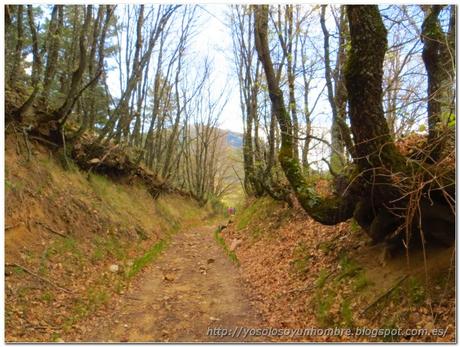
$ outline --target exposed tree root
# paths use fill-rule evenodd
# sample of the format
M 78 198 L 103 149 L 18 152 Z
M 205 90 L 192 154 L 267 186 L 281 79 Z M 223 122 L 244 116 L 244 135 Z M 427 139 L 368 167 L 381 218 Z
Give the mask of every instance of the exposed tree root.
M 96 137 L 87 132 L 72 142 L 67 142 L 64 155 L 70 157 L 82 169 L 89 173 L 93 172 L 103 174 L 115 179 L 123 179 L 130 183 L 139 182 L 145 185 L 152 197 L 156 199 L 163 193 L 172 193 L 194 198 L 193 196 L 172 186 L 167 182 L 156 176 L 147 169 L 142 166 L 137 159 L 140 155 L 131 148 L 121 146 L 110 142 L 101 144 L 96 141 Z M 63 142 L 65 138 L 55 123 L 48 123 L 37 127 L 13 126 L 11 130 L 20 135 L 24 135 L 25 141 L 33 140 L 37 141 L 53 150 L 62 150 Z

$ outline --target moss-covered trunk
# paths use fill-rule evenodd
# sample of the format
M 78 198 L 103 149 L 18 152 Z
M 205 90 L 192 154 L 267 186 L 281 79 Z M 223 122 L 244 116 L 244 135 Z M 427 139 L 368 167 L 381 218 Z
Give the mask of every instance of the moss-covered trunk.
M 302 173 L 299 162 L 293 155 L 293 128 L 289 113 L 285 105 L 283 95 L 276 77 L 270 55 L 268 40 L 268 6 L 255 6 L 255 35 L 256 47 L 258 54 L 266 75 L 270 99 L 272 103 L 273 111 L 278 121 L 281 132 L 281 146 L 278 157 L 284 172 L 299 201 L 302 206 L 309 214 L 313 218 L 324 224 L 336 224 L 351 218 L 354 208 L 354 202 L 350 199 L 346 197 L 335 197 L 328 199 L 322 199 L 315 193 L 313 189 L 309 188 Z
M 386 31 L 377 6 L 347 6 L 347 15 L 349 20 L 351 47 L 346 65 L 345 78 L 349 101 L 349 114 L 354 145 L 352 152 L 356 168 L 353 177 L 348 177 L 351 184 L 344 195 L 325 199 L 318 197 L 312 188 L 308 187 L 300 169 L 299 161 L 292 155 L 293 139 L 293 132 L 291 120 L 283 99 L 283 94 L 275 77 L 268 44 L 268 6 L 256 6 L 255 33 L 256 47 L 266 75 L 271 102 L 281 130 L 281 147 L 279 153 L 279 159 L 283 169 L 301 205 L 311 217 L 323 224 L 335 224 L 348 219 L 353 216 L 375 241 L 401 241 L 402 231 L 406 231 L 406 246 L 410 235 L 410 230 L 421 229 L 429 233 L 439 240 L 451 242 L 453 235 L 454 217 L 449 198 L 445 197 L 445 184 L 431 180 L 436 169 L 409 160 L 400 154 L 396 147 L 385 119 L 382 104 L 382 89 L 383 63 L 387 44 Z M 435 203 L 424 195 L 432 196 L 437 195 Z
M 426 7 L 426 15 L 422 27 L 422 32 L 421 36 L 424 44 L 423 48 L 422 57 L 426 68 L 428 81 L 427 90 L 428 102 L 427 100 L 428 123 L 429 134 L 428 141 L 432 148 L 430 155 L 431 162 L 437 161 L 440 157 L 443 143 L 439 139 L 441 133 L 442 115 L 444 111 L 447 115 L 454 112 L 453 102 L 452 87 L 455 83 L 455 48 L 449 38 L 449 32 L 446 36 L 441 27 L 439 16 L 444 5 L 434 5 Z M 454 13 L 456 9 L 451 9 Z
M 367 6 L 347 6 L 347 13 L 349 20 L 351 43 L 351 48 L 346 68 L 345 75 L 349 101 L 349 114 L 351 122 L 351 128 L 354 140 L 356 153 L 356 161 L 361 171 L 382 166 L 396 170 L 405 164 L 405 159 L 397 151 L 384 116 L 382 101 L 383 89 L 382 91 L 383 62 L 387 46 L 386 31 L 377 6 Z

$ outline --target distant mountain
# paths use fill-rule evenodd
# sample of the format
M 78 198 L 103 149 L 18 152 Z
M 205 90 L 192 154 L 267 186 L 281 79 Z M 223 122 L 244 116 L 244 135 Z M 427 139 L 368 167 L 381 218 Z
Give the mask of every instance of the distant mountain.
M 241 149 L 243 146 L 243 134 L 226 130 L 225 130 L 227 137 L 227 142 L 229 146 L 237 149 Z

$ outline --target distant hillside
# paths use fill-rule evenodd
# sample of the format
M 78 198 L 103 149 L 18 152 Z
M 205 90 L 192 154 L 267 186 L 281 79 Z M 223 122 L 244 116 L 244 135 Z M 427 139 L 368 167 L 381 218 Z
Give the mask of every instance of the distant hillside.
M 234 148 L 240 149 L 243 145 L 243 134 L 225 130 L 225 131 L 227 134 L 227 141 L 228 145 Z

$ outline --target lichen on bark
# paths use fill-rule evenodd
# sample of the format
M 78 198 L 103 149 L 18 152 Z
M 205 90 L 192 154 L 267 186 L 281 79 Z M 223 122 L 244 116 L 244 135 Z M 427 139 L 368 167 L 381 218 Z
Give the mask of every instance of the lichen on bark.
M 434 172 L 433 167 L 423 166 L 403 156 L 396 147 L 384 115 L 382 104 L 382 95 L 383 63 L 387 45 L 387 33 L 377 5 L 346 6 L 350 29 L 351 45 L 346 66 L 345 77 L 349 100 L 349 113 L 354 146 L 352 155 L 356 166 L 349 178 L 350 185 L 344 194 L 326 198 L 319 197 L 307 183 L 300 169 L 300 163 L 293 156 L 292 126 L 290 117 L 283 100 L 283 94 L 275 76 L 268 43 L 268 6 L 255 6 L 255 30 L 256 48 L 265 72 L 271 101 L 281 132 L 281 147 L 279 153 L 279 160 L 289 182 L 304 210 L 314 219 L 323 224 L 336 224 L 353 216 L 375 241 L 401 240 L 397 231 L 403 229 L 405 225 L 411 225 L 431 231 L 431 235 L 439 234 L 446 240 L 452 240 L 454 219 L 445 197 L 440 193 L 435 207 L 441 212 L 433 214 L 425 198 L 417 195 L 419 191 L 418 179 L 428 182 L 423 175 L 430 175 Z M 409 206 L 414 201 L 420 207 L 414 216 L 407 213 Z M 432 196 L 434 190 L 446 190 L 437 180 L 437 187 L 427 188 Z M 397 183 L 397 179 L 406 181 L 409 186 L 403 187 Z M 413 220 L 422 222 L 413 224 Z M 446 230 L 438 234 L 439 229 Z M 394 211 L 400 212 L 397 216 Z

